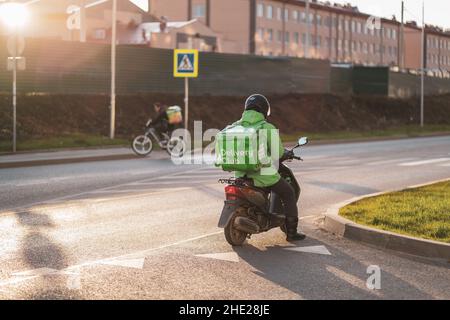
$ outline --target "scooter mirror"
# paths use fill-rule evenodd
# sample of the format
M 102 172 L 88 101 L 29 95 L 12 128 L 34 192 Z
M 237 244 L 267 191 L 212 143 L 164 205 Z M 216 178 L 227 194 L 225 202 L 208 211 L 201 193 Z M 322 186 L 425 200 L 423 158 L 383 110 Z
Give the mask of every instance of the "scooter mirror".
M 303 137 L 299 139 L 298 142 L 298 146 L 303 146 L 308 144 L 309 142 L 308 138 L 307 137 Z

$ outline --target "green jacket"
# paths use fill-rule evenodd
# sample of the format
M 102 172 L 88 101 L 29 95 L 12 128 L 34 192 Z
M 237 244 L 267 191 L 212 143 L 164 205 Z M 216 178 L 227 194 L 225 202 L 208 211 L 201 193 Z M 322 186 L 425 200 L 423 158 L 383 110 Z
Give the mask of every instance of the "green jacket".
M 266 167 L 255 173 L 235 172 L 235 176 L 238 178 L 246 175 L 249 178 L 253 179 L 255 186 L 260 187 L 268 187 L 277 183 L 281 178 L 276 167 L 273 162 L 277 162 L 284 152 L 284 148 L 277 129 L 276 127 L 269 123 L 265 123 L 260 130 L 267 130 L 268 144 L 267 149 L 269 153 L 272 145 L 279 148 L 278 155 L 270 155 L 272 159 L 272 163 L 270 167 Z M 251 110 L 243 112 L 242 119 L 235 123 L 247 127 L 253 127 L 255 124 L 264 120 L 264 117 L 261 113 Z

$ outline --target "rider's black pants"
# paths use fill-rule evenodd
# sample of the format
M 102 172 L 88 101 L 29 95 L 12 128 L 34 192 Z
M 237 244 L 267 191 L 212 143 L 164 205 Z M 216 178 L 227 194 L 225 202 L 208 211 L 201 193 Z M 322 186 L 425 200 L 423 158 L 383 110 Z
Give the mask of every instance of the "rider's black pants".
M 287 181 L 282 178 L 281 180 L 274 185 L 268 188 L 268 189 L 272 191 L 280 197 L 284 205 L 284 214 L 288 217 L 298 217 L 297 199 L 296 198 L 295 192 L 293 188 Z M 281 212 L 276 212 L 279 213 Z

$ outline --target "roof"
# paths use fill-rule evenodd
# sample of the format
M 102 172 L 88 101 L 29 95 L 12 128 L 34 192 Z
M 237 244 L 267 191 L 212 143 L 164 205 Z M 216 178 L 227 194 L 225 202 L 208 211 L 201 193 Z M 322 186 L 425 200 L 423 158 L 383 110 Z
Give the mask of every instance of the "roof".
M 193 23 L 197 22 L 197 19 L 194 19 L 189 21 L 169 22 L 167 24 L 167 30 L 174 29 L 182 28 Z M 151 22 L 149 23 L 142 23 L 141 26 L 145 28 L 147 30 L 153 33 L 160 33 L 161 31 L 160 27 L 162 23 L 158 22 Z

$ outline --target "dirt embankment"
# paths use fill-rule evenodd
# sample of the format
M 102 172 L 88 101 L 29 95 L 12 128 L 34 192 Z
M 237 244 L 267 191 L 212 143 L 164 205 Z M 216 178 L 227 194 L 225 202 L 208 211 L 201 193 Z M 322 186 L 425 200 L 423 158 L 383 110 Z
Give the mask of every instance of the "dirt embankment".
M 269 97 L 272 103 L 272 114 L 271 120 L 283 133 L 312 132 L 321 132 L 343 130 L 370 130 L 418 123 L 419 115 L 419 99 L 402 100 L 377 97 L 347 97 L 332 95 L 310 95 L 290 94 Z M 97 95 L 30 95 L 18 97 L 18 131 L 21 138 L 54 136 L 74 133 L 97 134 L 107 135 L 109 131 L 109 97 Z M 147 119 L 153 115 L 152 103 L 157 101 L 171 105 L 183 105 L 183 97 L 179 95 L 143 94 L 130 96 L 119 96 L 117 102 L 117 131 L 119 136 L 128 137 L 141 131 Z M 203 129 L 212 128 L 220 129 L 239 118 L 242 112 L 245 97 L 197 96 L 190 99 L 190 120 L 203 120 Z M 428 124 L 450 124 L 450 95 L 426 97 L 426 119 Z M 12 115 L 11 108 L 11 99 L 9 95 L 0 95 L 0 139 L 9 139 L 11 132 Z

